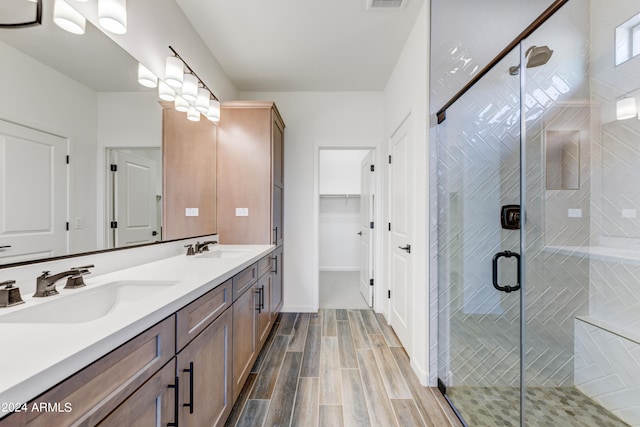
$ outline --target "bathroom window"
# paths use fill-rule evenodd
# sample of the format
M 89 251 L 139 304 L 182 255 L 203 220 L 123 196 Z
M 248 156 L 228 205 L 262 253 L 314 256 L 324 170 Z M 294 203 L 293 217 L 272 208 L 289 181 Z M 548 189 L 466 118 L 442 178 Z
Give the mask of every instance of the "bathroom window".
M 637 14 L 616 28 L 615 37 L 615 65 L 617 66 L 639 55 L 640 55 L 640 13 Z

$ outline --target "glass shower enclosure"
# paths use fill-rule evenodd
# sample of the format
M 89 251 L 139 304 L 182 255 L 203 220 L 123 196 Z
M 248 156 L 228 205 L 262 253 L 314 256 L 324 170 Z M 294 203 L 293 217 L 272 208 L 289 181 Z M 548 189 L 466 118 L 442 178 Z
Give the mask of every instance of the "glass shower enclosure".
M 640 160 L 640 122 L 638 114 L 619 115 L 627 98 L 640 99 L 640 55 L 616 66 L 615 55 L 622 47 L 615 30 L 637 14 L 638 44 L 640 40 L 640 3 L 622 0 L 571 0 L 557 3 L 554 12 L 504 56 L 466 92 L 446 108 L 435 131 L 437 148 L 438 272 L 438 384 L 451 404 L 468 426 L 611 426 L 640 425 Z M 632 34 L 627 48 L 633 51 Z M 627 32 L 633 33 L 633 18 Z

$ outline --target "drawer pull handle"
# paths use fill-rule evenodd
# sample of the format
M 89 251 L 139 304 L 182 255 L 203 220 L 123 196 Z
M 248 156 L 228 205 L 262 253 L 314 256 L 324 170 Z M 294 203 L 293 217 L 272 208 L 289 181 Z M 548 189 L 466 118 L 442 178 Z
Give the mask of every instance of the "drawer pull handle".
M 178 427 L 179 409 L 179 377 L 175 377 L 175 384 L 169 385 L 168 384 L 167 388 L 174 389 L 174 422 L 168 422 L 167 425 L 169 427 Z
M 277 274 L 278 274 L 278 258 L 277 256 L 275 257 L 269 258 L 274 261 L 275 261 L 275 269 L 270 272 Z
M 189 402 L 183 404 L 183 407 L 189 407 L 189 413 L 193 415 L 194 409 L 194 363 L 190 361 L 189 369 L 183 369 L 183 372 L 188 372 L 189 374 Z

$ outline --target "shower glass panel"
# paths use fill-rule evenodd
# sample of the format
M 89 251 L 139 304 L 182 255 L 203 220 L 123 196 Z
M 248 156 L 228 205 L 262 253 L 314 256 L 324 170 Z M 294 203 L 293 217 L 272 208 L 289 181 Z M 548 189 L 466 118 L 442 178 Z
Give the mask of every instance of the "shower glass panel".
M 446 386 L 446 395 L 470 426 L 491 425 L 518 425 L 520 420 L 520 292 L 517 288 L 520 233 L 518 227 L 520 195 L 519 161 L 520 153 L 520 80 L 506 72 L 510 66 L 518 65 L 521 52 L 517 49 L 512 52 L 475 86 L 447 110 L 447 118 L 438 128 L 438 163 L 439 249 L 439 376 L 441 388 Z M 510 217 L 513 227 L 502 228 L 501 216 Z M 503 212 L 503 206 L 511 206 L 510 212 Z
M 640 426 L 640 167 L 640 115 L 619 115 L 620 101 L 632 99 L 640 110 L 640 56 L 615 67 L 615 26 L 640 13 L 638 1 L 570 0 L 446 110 L 446 120 L 437 127 L 438 219 L 438 375 L 441 390 L 469 426 Z

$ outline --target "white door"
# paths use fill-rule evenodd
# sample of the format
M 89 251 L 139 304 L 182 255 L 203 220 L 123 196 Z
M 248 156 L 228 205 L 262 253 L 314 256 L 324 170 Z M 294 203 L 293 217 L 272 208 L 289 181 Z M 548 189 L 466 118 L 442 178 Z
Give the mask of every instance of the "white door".
M 121 151 L 113 151 L 111 155 L 112 161 L 117 167 L 116 171 L 112 171 L 114 177 L 113 186 L 115 190 L 114 201 L 114 214 L 113 221 L 118 222 L 114 230 L 114 242 L 116 247 L 120 247 L 153 242 L 158 240 L 159 232 L 157 224 L 156 179 L 156 165 L 153 160 Z
M 412 196 L 413 180 L 411 147 L 410 118 L 407 118 L 393 134 L 390 141 L 389 152 L 391 156 L 390 171 L 390 228 L 389 267 L 390 315 L 389 322 L 406 349 L 410 353 L 412 343 L 411 339 L 412 299 L 411 291 L 413 264 L 411 249 L 413 233 L 413 200 Z
M 67 152 L 67 141 L 63 138 L 0 120 L 0 263 L 4 264 L 68 254 L 68 242 L 66 226 L 67 218 L 68 193 L 66 156 Z
M 373 304 L 373 275 L 374 271 L 373 256 L 374 230 L 370 227 L 374 220 L 374 179 L 373 153 L 371 152 L 361 161 L 361 185 L 360 208 L 360 291 L 370 308 Z

